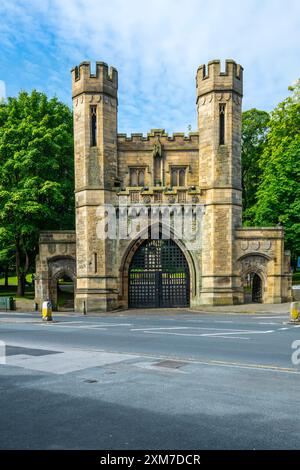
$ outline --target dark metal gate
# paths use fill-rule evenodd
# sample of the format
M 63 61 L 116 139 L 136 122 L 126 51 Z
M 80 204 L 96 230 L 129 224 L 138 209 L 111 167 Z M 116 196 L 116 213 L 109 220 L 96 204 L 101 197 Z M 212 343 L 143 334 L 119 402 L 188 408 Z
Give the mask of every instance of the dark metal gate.
M 172 239 L 165 240 L 161 239 L 155 240 L 150 239 L 143 242 L 134 255 L 129 270 L 129 307 L 134 308 L 165 307 L 184 307 L 189 305 L 189 268 L 185 257 L 182 251 Z

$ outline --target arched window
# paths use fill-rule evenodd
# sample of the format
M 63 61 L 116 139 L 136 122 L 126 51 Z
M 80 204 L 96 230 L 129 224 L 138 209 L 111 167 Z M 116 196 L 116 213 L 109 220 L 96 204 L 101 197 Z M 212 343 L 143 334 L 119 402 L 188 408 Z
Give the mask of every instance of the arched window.
M 162 184 L 162 180 L 161 165 L 161 160 L 160 156 L 155 156 L 154 159 L 154 184 L 155 186 L 159 185 L 158 186 Z
M 178 166 L 171 168 L 171 180 L 170 182 L 172 187 L 175 186 L 185 186 L 186 182 L 185 183 L 186 168 L 184 167 L 176 167 Z
M 138 177 L 138 185 L 140 186 L 144 186 L 144 170 L 142 169 L 143 170 L 139 170 Z
M 180 169 L 179 174 L 179 186 L 185 186 L 185 169 Z
M 90 145 L 93 146 L 97 146 L 97 107 L 96 105 L 92 105 L 90 108 L 90 119 L 91 137 L 91 141 Z
M 130 186 L 135 187 L 133 186 L 138 186 L 138 174 L 136 169 L 131 169 L 130 174 Z
M 98 269 L 98 263 L 97 254 L 98 253 L 94 252 L 94 270 L 95 274 L 97 273 Z
M 171 186 L 177 186 L 177 171 L 176 169 L 172 169 L 171 174 Z
M 220 145 L 224 145 L 225 143 L 225 104 L 220 104 L 219 113 L 219 143 Z

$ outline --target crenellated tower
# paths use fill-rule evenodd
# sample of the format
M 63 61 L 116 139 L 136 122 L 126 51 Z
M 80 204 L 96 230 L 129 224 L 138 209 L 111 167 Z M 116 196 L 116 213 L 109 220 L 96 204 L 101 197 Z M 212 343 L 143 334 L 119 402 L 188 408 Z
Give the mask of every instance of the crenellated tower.
M 235 249 L 235 229 L 242 226 L 241 152 L 241 110 L 243 90 L 243 68 L 231 60 L 227 60 L 225 71 L 221 71 L 220 60 L 215 60 L 208 63 L 208 68 L 204 64 L 198 68 L 196 79 L 199 138 L 199 186 L 205 194 L 205 213 L 203 221 L 202 260 L 202 284 L 199 301 L 203 304 L 227 304 L 238 303 L 243 299 L 237 269 Z
M 146 308 L 198 307 L 202 305 L 230 305 L 244 302 L 287 302 L 291 300 L 291 279 L 289 253 L 284 251 L 284 233 L 281 227 L 242 227 L 241 139 L 243 81 L 243 68 L 232 60 L 226 60 L 225 70 L 221 69 L 220 60 L 215 60 L 198 68 L 196 79 L 197 87 L 198 132 L 169 134 L 157 127 L 147 134 L 117 134 L 118 72 L 99 61 L 93 73 L 89 62 L 83 62 L 72 70 L 72 89 L 74 117 L 76 219 L 76 232 L 41 232 L 35 287 L 36 293 L 35 300 L 39 305 L 50 297 L 54 307 L 58 302 L 57 281 L 63 275 L 69 276 L 76 284 L 75 311 L 85 313 L 109 311 L 119 308 Z M 160 239 L 144 239 L 149 233 L 153 238 L 160 232 Z
M 118 76 L 117 70 L 102 62 L 96 62 L 95 74 L 91 73 L 90 62 L 82 62 L 79 66 L 72 69 L 72 90 L 74 121 L 75 184 L 76 202 L 76 224 L 77 270 L 76 310 L 83 312 L 107 310 L 114 308 L 116 300 L 115 276 L 113 259 L 115 251 L 114 240 L 99 239 L 97 235 L 97 224 L 101 223 L 97 214 L 97 209 L 105 204 L 115 204 L 118 176 L 117 139 Z

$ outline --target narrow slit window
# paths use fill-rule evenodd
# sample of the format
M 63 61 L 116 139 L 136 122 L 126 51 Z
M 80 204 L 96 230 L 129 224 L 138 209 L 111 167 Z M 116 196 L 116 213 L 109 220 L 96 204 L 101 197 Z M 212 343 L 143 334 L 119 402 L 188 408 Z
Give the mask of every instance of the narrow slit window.
M 159 156 L 155 156 L 154 159 L 154 185 L 156 186 L 160 186 L 162 183 L 162 174 L 161 161 L 161 157 Z
M 91 115 L 90 114 L 91 130 L 91 146 L 97 146 L 97 107 L 96 105 L 92 105 L 90 109 Z
M 220 145 L 224 145 L 225 143 L 225 104 L 220 104 L 219 113 L 219 143 Z
M 96 274 L 98 270 L 98 266 L 97 253 L 94 253 L 94 270 L 95 274 Z

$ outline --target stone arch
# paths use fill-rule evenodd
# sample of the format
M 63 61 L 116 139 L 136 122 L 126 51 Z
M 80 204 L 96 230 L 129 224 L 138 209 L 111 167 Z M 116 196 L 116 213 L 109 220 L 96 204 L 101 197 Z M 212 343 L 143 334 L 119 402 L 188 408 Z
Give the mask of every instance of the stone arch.
M 187 262 L 189 270 L 189 276 L 190 290 L 189 297 L 191 301 L 196 294 L 196 267 L 191 252 L 187 250 L 182 239 L 177 238 L 175 232 L 168 227 L 164 227 L 162 224 L 155 224 L 146 227 L 130 242 L 121 260 L 119 272 L 120 298 L 123 307 L 128 308 L 128 278 L 129 268 L 134 255 L 140 246 L 146 239 L 143 235 L 156 226 L 159 225 L 159 229 L 163 234 L 167 230 L 171 238 L 177 245 L 183 253 Z
M 255 253 L 251 253 L 244 255 L 239 259 L 240 265 L 240 272 L 242 285 L 245 286 L 248 276 L 258 276 L 261 282 L 261 288 L 262 292 L 261 301 L 264 302 L 266 295 L 267 286 L 268 268 L 268 263 L 271 259 L 268 255 Z M 251 301 L 253 301 L 253 293 L 251 290 Z M 246 295 L 243 300 L 246 301 Z
M 73 281 L 74 285 L 74 295 L 75 297 L 76 283 L 76 262 L 74 257 L 68 256 L 56 256 L 49 259 L 48 258 L 49 281 L 49 296 L 54 309 L 58 308 L 57 307 L 57 283 L 58 279 L 64 275 L 68 276 Z

